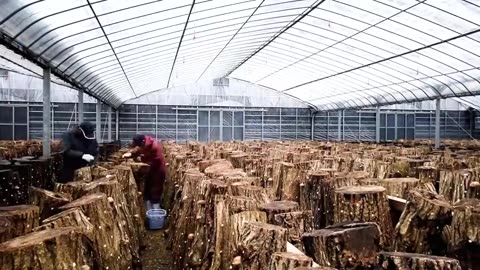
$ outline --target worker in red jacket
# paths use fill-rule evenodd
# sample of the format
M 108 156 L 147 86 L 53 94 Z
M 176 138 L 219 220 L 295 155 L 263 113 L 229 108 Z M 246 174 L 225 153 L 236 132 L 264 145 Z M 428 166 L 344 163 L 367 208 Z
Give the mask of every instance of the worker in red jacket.
M 137 135 L 133 138 L 132 145 L 134 150 L 123 155 L 123 158 L 137 157 L 141 156 L 141 161 L 150 165 L 150 169 L 149 174 L 145 182 L 144 191 L 144 200 L 151 203 L 152 207 L 155 209 L 160 209 L 160 201 L 162 196 L 164 183 L 166 176 L 166 163 L 163 154 L 162 146 L 155 141 L 152 137 L 143 135 Z

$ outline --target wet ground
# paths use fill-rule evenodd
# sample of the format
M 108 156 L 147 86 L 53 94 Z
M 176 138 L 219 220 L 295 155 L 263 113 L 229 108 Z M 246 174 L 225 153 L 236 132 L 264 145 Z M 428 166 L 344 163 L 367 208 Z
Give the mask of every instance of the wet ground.
M 147 235 L 146 240 L 147 245 L 146 249 L 142 253 L 142 258 L 143 270 L 172 270 L 171 252 L 165 248 L 167 245 L 163 230 L 154 230 L 152 231 L 147 231 Z

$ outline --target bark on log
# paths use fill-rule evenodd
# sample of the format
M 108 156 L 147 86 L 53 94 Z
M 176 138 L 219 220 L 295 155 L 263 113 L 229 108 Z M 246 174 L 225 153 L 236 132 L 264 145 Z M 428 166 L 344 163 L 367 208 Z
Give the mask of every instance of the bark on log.
M 93 181 L 92 172 L 91 167 L 87 166 L 88 167 L 84 167 L 77 170 L 75 170 L 74 174 L 73 181 L 80 181 L 89 182 Z
M 466 170 L 458 170 L 454 171 L 450 170 L 441 170 L 440 175 L 439 194 L 444 196 L 446 199 L 452 203 L 455 203 L 465 198 L 475 198 L 480 199 L 480 184 L 478 181 L 478 171 L 471 169 Z
M 237 213 L 230 216 L 230 220 L 229 224 L 230 226 L 229 230 L 231 234 L 229 243 L 229 250 L 230 256 L 234 257 L 236 255 L 241 255 L 240 248 L 241 234 L 245 224 L 252 222 L 266 223 L 267 219 L 265 213 L 260 211 L 246 211 Z
M 105 194 L 101 193 L 97 193 L 85 196 L 61 207 L 60 209 L 65 210 L 73 208 L 80 208 L 89 219 L 93 226 L 95 226 L 94 235 L 94 244 L 95 251 L 99 256 L 99 267 L 103 269 L 109 268 L 107 269 L 119 270 L 128 269 L 132 264 L 132 258 L 131 254 L 124 254 L 125 249 L 122 249 L 122 236 L 117 226 L 111 225 L 114 218 L 113 212 Z
M 93 243 L 94 239 L 94 228 L 93 224 L 89 221 L 88 217 L 78 208 L 71 208 L 71 209 L 63 211 L 42 221 L 42 225 L 35 228 L 35 231 L 68 227 L 77 227 L 79 231 L 85 234 Z
M 108 174 L 109 170 L 110 169 L 104 168 L 106 167 L 98 166 L 99 165 L 91 167 L 91 170 L 92 180 L 96 180 L 104 177 Z
M 443 197 L 433 192 L 426 190 L 412 190 L 409 194 L 407 203 L 403 212 L 395 228 L 395 238 L 394 245 L 395 251 L 399 251 L 428 254 L 444 254 L 444 247 L 446 244 L 442 239 L 442 233 L 444 226 L 450 223 L 452 207 Z
M 325 226 L 333 224 L 333 201 L 334 183 L 328 173 L 322 172 L 311 173 L 308 181 L 305 184 L 300 186 L 300 201 L 303 206 L 301 210 L 312 210 L 314 218 L 314 229 L 324 228 Z
M 29 204 L 38 206 L 40 213 L 40 219 L 42 220 L 47 218 L 58 212 L 58 208 L 66 204 L 72 200 L 63 194 L 42 189 L 34 187 L 29 187 Z
M 353 221 L 374 222 L 380 226 L 381 234 L 381 243 L 383 247 L 387 247 L 391 245 L 393 229 L 392 220 L 390 214 L 390 210 L 387 198 L 385 192 L 385 188 L 378 186 L 347 186 L 335 190 L 335 198 L 334 223 L 340 223 Z
M 130 213 L 134 219 L 134 226 L 137 240 L 138 238 L 140 247 L 142 247 L 146 244 L 144 242 L 146 233 L 144 223 L 146 213 L 143 199 L 143 195 L 139 191 L 136 179 L 131 168 L 126 166 L 115 166 L 114 169 L 116 173 L 115 176 L 121 187 L 121 189 L 125 197 L 126 203 Z
M 74 200 L 79 198 L 84 194 L 83 191 L 84 186 L 89 182 L 81 181 L 72 181 L 74 182 L 60 183 L 55 183 L 54 187 L 54 191 L 58 193 L 65 194 L 66 194 L 66 196 L 70 197 Z
M 384 187 L 386 190 L 386 194 L 388 195 L 406 199 L 409 191 L 415 188 L 419 185 L 419 180 L 415 178 L 387 178 L 379 181 L 379 185 Z
M 268 203 L 264 204 L 259 207 L 262 211 L 266 212 L 267 216 L 267 222 L 271 224 L 274 224 L 275 220 L 275 215 L 278 214 L 296 211 L 299 210 L 299 205 L 297 202 L 291 201 L 273 201 Z
M 311 211 L 297 211 L 293 212 L 289 212 L 274 215 L 274 219 L 273 224 L 286 228 L 288 233 L 288 238 L 287 240 L 300 250 L 303 251 L 303 244 L 301 240 L 301 236 L 306 232 L 309 232 L 313 230 L 313 216 Z
M 236 154 L 231 156 L 230 159 L 234 168 L 246 169 L 245 168 L 245 161 L 248 157 L 248 155 L 244 153 L 239 153 L 241 154 Z
M 465 251 L 468 245 L 475 245 L 480 246 L 480 199 L 463 199 L 453 205 L 452 221 L 450 226 L 446 226 L 446 238 L 448 244 L 448 248 L 451 253 L 461 251 L 461 250 Z
M 242 267 L 246 270 L 263 270 L 268 269 L 271 256 L 276 252 L 286 252 L 287 236 L 287 232 L 284 228 L 270 224 L 254 222 L 248 222 L 242 228 L 240 240 L 240 250 L 242 254 Z
M 391 270 L 422 270 L 426 269 L 445 270 L 461 270 L 460 264 L 458 260 L 446 257 L 432 256 L 421 254 L 410 253 L 396 252 L 379 252 L 377 261 L 380 269 Z
M 13 238 L 14 233 L 12 232 L 14 228 L 12 223 L 9 218 L 5 217 L 4 217 L 0 215 L 0 243 L 4 242 L 12 238 Z
M 3 235 L 0 238 L 3 241 L 27 234 L 32 232 L 33 228 L 39 226 L 39 207 L 32 205 L 18 205 L 14 206 L 0 207 L 0 217 L 9 221 L 2 222 L 5 224 L 11 224 L 10 229 Z
M 229 208 L 230 214 L 231 215 L 245 211 L 253 211 L 257 210 L 259 205 L 258 204 L 254 199 L 248 197 L 242 196 L 228 196 L 227 199 L 227 203 Z
M 264 204 L 270 202 L 270 201 L 266 192 L 264 188 L 256 186 L 242 185 L 240 186 L 235 187 L 235 189 L 232 189 L 232 194 L 235 196 L 243 196 L 254 199 L 259 205 Z
M 270 263 L 270 270 L 291 270 L 298 267 L 310 267 L 312 264 L 312 260 L 310 257 L 300 254 L 288 252 L 277 252 L 272 255 Z
M 4 270 L 11 269 L 25 270 L 36 269 L 54 269 L 63 270 L 80 269 L 85 266 L 95 269 L 96 265 L 92 256 L 91 245 L 85 236 L 81 233 L 76 231 L 76 227 L 68 227 L 66 228 L 52 229 L 31 233 L 27 235 L 16 238 L 0 244 L 0 269 Z
M 139 253 L 140 241 L 137 229 L 135 227 L 139 225 L 130 211 L 130 207 L 127 203 L 126 199 L 119 183 L 114 176 L 110 179 L 106 178 L 99 179 L 89 183 L 83 189 L 85 195 L 99 193 L 104 193 L 110 201 L 110 205 L 113 212 L 113 218 L 112 223 L 117 227 L 120 234 L 123 253 L 131 253 L 133 264 L 136 268 L 141 262 Z
M 420 166 L 419 168 L 418 166 L 419 175 L 419 179 L 421 183 L 431 183 L 438 188 L 439 182 L 439 172 L 437 168 L 432 166 Z
M 292 269 L 295 270 L 338 270 L 335 268 L 327 267 L 323 267 L 322 266 L 318 267 L 299 267 Z
M 302 240 L 305 246 L 306 255 L 312 257 L 319 265 L 323 266 L 334 267 L 340 269 L 369 269 L 375 265 L 376 257 L 377 253 L 380 249 L 379 241 L 381 232 L 375 223 L 356 222 L 352 223 L 344 223 L 331 226 L 302 235 Z

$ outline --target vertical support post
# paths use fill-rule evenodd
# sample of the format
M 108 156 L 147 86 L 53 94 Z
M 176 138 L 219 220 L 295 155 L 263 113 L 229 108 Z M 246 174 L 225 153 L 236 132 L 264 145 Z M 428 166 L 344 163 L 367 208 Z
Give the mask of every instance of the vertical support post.
M 43 147 L 42 145 L 43 152 L 43 156 L 48 157 L 51 153 L 51 149 L 50 145 L 51 141 L 51 114 L 50 116 L 51 106 L 50 77 L 51 73 L 49 68 L 45 68 L 43 71 Z
M 380 113 L 380 108 L 378 105 L 376 108 L 376 143 L 380 143 L 380 125 L 381 127 L 380 118 L 381 120 Z
M 337 134 L 338 132 L 337 136 L 338 141 L 341 141 L 342 139 L 342 110 L 339 110 L 338 113 L 337 121 L 338 119 L 337 128 Z
M 100 100 L 97 100 L 96 109 L 96 126 L 97 140 L 100 144 L 102 141 L 101 122 L 101 106 L 102 104 Z
M 108 142 L 112 142 L 112 109 L 109 105 L 107 112 L 108 114 L 107 119 L 108 125 L 108 129 L 107 138 Z
M 155 140 L 158 140 L 158 105 L 155 105 Z M 178 119 L 178 111 L 177 109 L 175 110 L 176 116 Z
M 81 89 L 79 89 L 78 92 L 78 122 L 81 123 L 84 121 L 84 91 Z
M 116 132 L 115 130 L 115 135 L 117 142 L 120 138 L 119 131 L 119 113 L 118 108 L 115 113 L 116 113 L 115 122 L 115 126 Z
M 435 120 L 435 149 L 438 149 L 440 146 L 440 99 L 436 99 L 436 103 Z
M 311 134 L 310 138 L 312 141 L 316 138 L 314 136 L 315 130 L 315 120 L 316 112 L 312 112 L 311 117 Z
M 474 110 L 472 109 L 470 109 L 469 112 L 470 120 L 469 118 L 470 122 L 470 135 L 473 139 L 475 136 L 475 120 L 476 114 Z

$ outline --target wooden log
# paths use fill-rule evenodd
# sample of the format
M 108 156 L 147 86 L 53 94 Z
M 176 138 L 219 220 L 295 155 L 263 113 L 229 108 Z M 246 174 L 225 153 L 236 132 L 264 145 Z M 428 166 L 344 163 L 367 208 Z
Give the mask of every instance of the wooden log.
M 14 205 L 23 204 L 27 203 L 28 193 L 28 185 L 32 182 L 32 178 L 26 178 L 22 177 L 14 168 L 10 169 L 0 170 L 0 206 L 9 206 Z M 7 165 L 2 165 L 8 168 L 12 167 L 9 162 L 5 161 Z M 26 172 L 30 173 L 30 165 L 26 170 Z
M 288 252 L 277 252 L 272 255 L 270 263 L 270 270 L 291 270 L 297 267 L 310 267 L 312 264 L 312 259 L 309 257 L 304 255 Z
M 93 179 L 91 167 L 87 166 L 88 167 L 85 167 L 75 170 L 73 178 L 73 181 L 78 181 L 91 182 Z
M 274 218 L 276 214 L 291 212 L 299 210 L 299 205 L 297 202 L 291 201 L 274 201 L 260 205 L 259 209 L 267 213 L 267 222 L 271 224 L 274 224 L 275 220 Z
M 450 226 L 446 226 L 445 237 L 447 241 L 448 247 L 450 253 L 459 253 L 459 251 L 465 251 L 467 247 L 473 245 L 480 246 L 480 199 L 463 199 L 453 205 L 452 221 Z
M 294 211 L 296 212 L 291 212 L 276 214 L 274 216 L 273 224 L 283 227 L 287 229 L 288 236 L 287 241 L 291 243 L 300 250 L 303 251 L 303 244 L 301 240 L 301 236 L 306 232 L 309 232 L 313 230 L 313 216 L 311 211 Z
M 56 192 L 49 191 L 47 190 L 34 187 L 29 187 L 29 204 L 38 206 L 40 213 L 40 219 L 42 220 L 47 218 L 58 212 L 58 208 L 66 204 L 71 201 L 71 198 L 63 194 Z
M 233 169 L 233 165 L 228 161 L 224 160 L 226 161 L 219 162 L 214 164 L 210 166 L 205 169 L 205 175 L 206 175 L 211 178 L 215 178 L 219 176 L 227 170 Z
M 461 270 L 461 267 L 459 261 L 455 259 L 445 257 L 433 256 L 428 255 L 411 253 L 395 252 L 379 252 L 377 261 L 380 268 L 378 269 L 395 270 L 422 270 L 427 269 L 450 270 Z
M 401 198 L 407 198 L 408 192 L 418 186 L 420 182 L 418 179 L 414 178 L 387 178 L 379 181 L 378 184 L 386 189 L 386 194 L 389 195 Z
M 83 233 L 92 241 L 94 241 L 94 227 L 85 214 L 78 208 L 70 208 L 72 209 L 65 210 L 42 221 L 42 225 L 34 229 L 34 231 L 38 231 L 52 229 L 68 227 L 76 227 L 79 231 Z
M 426 190 L 411 190 L 405 208 L 395 228 L 395 236 L 394 247 L 395 251 L 431 254 L 441 254 L 446 244 L 442 239 L 442 233 L 444 226 L 450 223 L 452 207 L 443 197 L 433 192 Z
M 239 154 L 232 155 L 230 158 L 230 162 L 231 161 L 234 168 L 246 169 L 245 168 L 245 161 L 248 157 L 248 154 L 243 153 L 239 153 Z
M 242 256 L 242 267 L 246 270 L 261 270 L 268 269 L 270 260 L 273 253 L 286 251 L 287 239 L 287 232 L 285 228 L 269 224 L 256 222 L 248 222 L 242 228 L 240 240 L 240 249 Z
M 27 234 L 31 232 L 33 228 L 39 226 L 39 207 L 32 205 L 19 205 L 15 206 L 0 207 L 0 217 L 5 221 L 1 222 L 5 225 L 11 224 L 11 227 L 5 233 L 5 234 L 0 237 L 3 241 Z
M 72 181 L 74 182 L 60 183 L 55 183 L 54 188 L 54 192 L 64 194 L 68 197 L 70 197 L 74 200 L 80 198 L 84 193 L 83 189 L 88 182 L 82 181 Z
M 439 194 L 444 196 L 446 199 L 452 203 L 455 203 L 465 198 L 476 198 L 480 199 L 480 184 L 476 176 L 476 170 L 470 169 L 466 170 L 441 170 L 440 175 Z
M 245 211 L 253 211 L 257 210 L 259 205 L 258 204 L 254 199 L 244 196 L 228 196 L 227 199 L 227 203 L 229 208 L 230 214 L 230 215 L 238 213 Z
M 229 250 L 230 256 L 241 255 L 240 246 L 241 238 L 241 234 L 244 227 L 247 223 L 251 222 L 255 222 L 266 223 L 267 220 L 265 212 L 257 211 L 244 211 L 236 214 L 232 214 L 229 219 L 229 231 L 231 235 L 229 239 Z
M 368 269 L 374 266 L 377 253 L 380 249 L 379 241 L 381 232 L 375 223 L 365 222 L 356 222 L 352 223 L 344 223 L 331 226 L 302 235 L 302 240 L 305 246 L 305 254 L 313 258 L 315 262 L 322 266 L 334 267 L 340 269 Z
M 335 194 L 334 223 L 340 223 L 353 221 L 374 222 L 380 226 L 381 234 L 381 242 L 382 246 L 387 247 L 391 245 L 393 230 L 392 220 L 390 214 L 390 210 L 384 188 L 380 186 L 347 186 L 335 190 Z
M 146 246 L 145 245 L 144 241 L 146 233 L 144 223 L 146 210 L 145 209 L 143 198 L 143 194 L 139 192 L 137 181 L 134 176 L 133 172 L 131 168 L 127 166 L 115 166 L 114 169 L 116 173 L 115 175 L 117 180 L 120 185 L 126 201 L 126 205 L 129 209 L 130 215 L 132 215 L 136 234 L 136 238 L 139 239 L 139 243 L 140 247 Z
M 336 268 L 326 267 L 320 266 L 318 267 L 297 267 L 292 270 L 336 270 Z
M 105 168 L 106 167 L 98 166 L 99 165 L 91 167 L 91 170 L 92 180 L 95 180 L 106 177 L 109 173 L 109 169 Z
M 114 221 L 114 217 L 112 209 L 106 195 L 102 193 L 97 193 L 85 196 L 84 196 L 61 207 L 60 209 L 65 210 L 73 208 L 80 208 L 89 219 L 89 220 L 95 228 L 93 237 L 94 239 L 93 243 L 95 251 L 99 257 L 99 267 L 102 269 L 122 270 L 131 267 L 131 254 L 126 254 L 122 253 L 123 249 L 121 244 L 122 238 L 121 234 L 117 226 L 112 225 L 112 221 Z
M 235 189 L 232 189 L 232 194 L 235 196 L 243 196 L 254 199 L 259 205 L 264 204 L 270 202 L 270 201 L 266 192 L 264 188 L 256 186 L 244 185 L 239 186 L 235 187 Z
M 0 269 L 16 269 L 20 270 L 41 269 L 56 269 L 60 270 L 83 269 L 80 267 L 89 267 L 94 269 L 95 265 L 94 259 L 91 255 L 91 248 L 87 239 L 82 233 L 76 231 L 76 227 L 68 227 L 64 228 L 52 229 L 32 233 L 12 239 L 6 242 L 0 244 Z
M 431 183 L 438 188 L 439 182 L 439 172 L 437 168 L 432 166 L 420 166 L 419 168 L 418 166 L 419 177 L 418 177 L 421 183 Z
M 134 266 L 136 267 L 141 264 L 139 252 L 140 245 L 140 241 L 137 229 L 135 227 L 137 224 L 135 218 L 130 211 L 130 208 L 119 183 L 114 176 L 110 178 L 102 178 L 86 184 L 83 190 L 84 194 L 104 193 L 109 201 L 112 211 L 114 219 L 112 221 L 113 225 L 116 226 L 120 234 L 121 240 L 121 246 L 122 250 L 121 253 L 131 254 L 132 258 L 131 259 Z
M 304 185 L 300 187 L 301 192 L 300 196 L 300 200 L 303 205 L 302 210 L 312 210 L 314 218 L 314 229 L 324 228 L 325 226 L 333 224 L 333 194 L 335 185 L 329 174 L 324 172 L 316 172 L 311 174 L 308 181 Z

